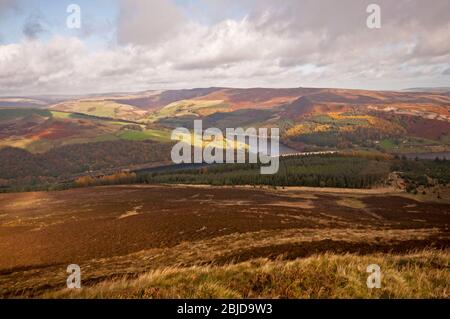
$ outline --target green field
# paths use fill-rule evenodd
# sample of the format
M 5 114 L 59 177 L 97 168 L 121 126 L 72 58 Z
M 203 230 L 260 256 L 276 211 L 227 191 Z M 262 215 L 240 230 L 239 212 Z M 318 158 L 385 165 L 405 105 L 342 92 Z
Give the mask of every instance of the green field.
M 379 145 L 383 148 L 383 149 L 388 151 L 393 149 L 398 145 L 391 139 L 383 139 L 382 142 L 381 140 Z
M 350 115 L 341 114 L 344 116 L 340 118 L 334 118 L 331 116 L 324 114 L 320 115 L 318 115 L 313 117 L 310 121 L 321 124 L 330 124 L 338 126 L 345 126 L 352 125 L 359 126 L 368 125 L 369 123 L 367 119 L 363 118 L 353 117 Z
M 379 146 L 385 151 L 393 153 L 419 153 L 423 152 L 432 151 L 428 148 L 432 147 L 442 145 L 441 143 L 431 140 L 422 138 L 410 137 L 406 137 L 404 138 L 398 138 L 396 139 L 392 138 L 384 139 L 380 141 Z
M 168 142 L 171 140 L 170 137 L 170 133 L 171 132 L 167 131 L 152 129 L 147 129 L 143 131 L 129 130 L 125 130 L 121 131 L 116 135 L 119 137 L 124 140 L 140 141 L 147 140 L 152 140 L 162 142 Z
M 221 111 L 227 111 L 229 107 L 227 104 L 220 100 L 205 101 L 189 100 L 184 100 L 178 102 L 172 103 L 164 107 L 160 110 L 151 114 L 149 118 L 151 122 L 152 121 L 156 121 L 160 119 L 172 117 L 177 117 L 191 115 L 205 115 L 215 113 Z
M 129 105 L 121 104 L 114 102 L 106 100 L 81 100 L 77 101 L 66 102 L 52 106 L 52 109 L 56 111 L 80 113 L 93 116 L 100 117 L 115 119 L 119 119 L 130 120 L 134 121 L 142 119 L 144 117 L 146 112 Z

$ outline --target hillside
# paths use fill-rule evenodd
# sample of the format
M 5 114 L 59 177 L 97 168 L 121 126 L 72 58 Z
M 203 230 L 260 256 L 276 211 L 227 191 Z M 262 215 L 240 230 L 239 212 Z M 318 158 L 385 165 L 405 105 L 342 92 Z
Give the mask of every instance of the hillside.
M 127 155 L 125 146 L 128 142 L 131 148 L 139 142 L 153 143 L 157 150 L 167 150 L 157 160 L 170 158 L 170 134 L 172 129 L 178 127 L 192 128 L 194 119 L 202 119 L 205 127 L 216 127 L 223 129 L 230 127 L 280 127 L 282 144 L 298 151 L 349 150 L 364 150 L 393 154 L 450 152 L 450 96 L 437 92 L 405 92 L 315 88 L 297 88 L 277 89 L 263 88 L 241 89 L 216 87 L 184 90 L 148 91 L 133 93 L 116 93 L 69 97 L 10 97 L 0 99 L 0 148 L 5 148 L 0 154 L 0 161 L 5 169 L 13 164 L 8 157 L 13 153 L 15 158 L 29 161 L 33 173 L 25 174 L 29 168 L 19 172 L 17 167 L 10 172 L 16 172 L 20 178 L 36 178 L 42 174 L 42 161 L 52 163 L 53 156 L 71 158 L 71 150 L 75 149 L 98 156 L 97 162 L 101 163 L 107 154 L 95 152 L 95 148 L 118 147 L 118 151 L 124 151 L 117 161 L 107 161 L 94 169 L 104 169 L 116 165 L 127 168 L 145 164 L 154 165 L 153 157 L 142 157 L 132 151 Z M 92 168 L 95 159 L 91 158 L 86 168 L 67 166 L 64 161 L 56 166 L 59 173 L 66 169 L 64 176 L 81 173 Z
M 448 297 L 449 265 L 448 201 L 434 202 L 423 201 L 400 192 L 393 193 L 346 190 L 339 192 L 331 190 L 273 189 L 269 188 L 147 185 L 129 185 L 82 188 L 53 192 L 39 192 L 0 194 L 0 237 L 0 297 L 75 297 L 126 298 L 233 297 L 237 298 L 360 297 Z M 66 266 L 74 261 L 82 268 L 82 290 L 64 290 L 67 278 Z M 368 290 L 366 267 L 372 263 L 380 265 L 383 271 L 382 289 Z
M 170 142 L 169 131 L 159 127 L 152 129 L 140 124 L 126 120 L 119 120 L 111 118 L 88 115 L 80 113 L 74 113 L 49 109 L 9 109 L 0 109 L 0 147 L 15 147 L 24 149 L 34 153 L 41 153 L 60 146 L 75 144 L 93 143 L 105 141 L 124 140 L 151 140 L 163 142 Z
M 0 252 L 0 297 L 198 298 L 401 297 L 448 297 L 448 216 L 450 196 L 450 161 L 433 159 L 435 152 L 448 152 L 450 148 L 450 96 L 436 92 L 385 92 L 333 89 L 250 89 L 209 88 L 203 89 L 117 93 L 72 97 L 56 100 L 16 100 L 18 104 L 0 104 Z M 170 159 L 171 130 L 176 127 L 192 128 L 194 119 L 203 119 L 203 127 L 280 127 L 282 144 L 292 147 L 289 151 L 338 150 L 325 155 L 283 155 L 277 175 L 260 175 L 260 164 L 247 164 L 174 167 Z M 75 292 L 62 291 L 66 281 L 65 265 L 75 261 L 83 268 L 83 289 Z M 374 261 L 383 268 L 383 288 L 372 293 L 366 289 L 366 266 Z M 427 154 L 431 159 L 414 159 L 414 152 Z
M 292 299 L 325 298 L 448 298 L 447 288 L 449 284 L 446 271 L 450 258 L 448 251 L 424 250 L 399 256 L 394 254 L 373 254 L 366 256 L 355 254 L 320 254 L 305 258 L 299 258 L 292 261 L 274 260 L 260 258 L 241 263 L 217 266 L 213 265 L 188 267 L 170 267 L 155 269 L 139 275 L 136 279 L 124 276 L 120 279 L 105 280 L 100 283 L 79 291 L 60 290 L 43 294 L 44 298 L 99 298 L 103 299 L 130 298 L 136 299 L 191 298 L 207 299 L 212 298 L 288 298 Z M 375 291 L 368 290 L 363 275 L 367 265 L 375 262 L 383 269 L 389 269 L 384 280 L 390 283 Z
M 406 92 L 308 88 L 275 89 L 265 88 L 242 89 L 224 88 L 205 88 L 186 90 L 151 91 L 130 94 L 98 96 L 94 98 L 69 101 L 49 106 L 53 110 L 59 110 L 111 118 L 129 120 L 171 128 L 179 126 L 190 127 L 193 119 L 202 119 L 211 126 L 224 127 L 233 125 L 250 126 L 277 126 L 281 128 L 283 136 L 286 142 L 301 149 L 306 146 L 315 147 L 377 147 L 388 152 L 400 153 L 404 152 L 448 150 L 450 126 L 450 97 L 440 92 Z M 337 136 L 335 141 L 321 142 L 330 135 Z M 351 137 L 364 135 L 365 143 Z M 306 137 L 298 137 L 298 133 L 310 135 Z M 388 147 L 396 143 L 399 147 Z
M 118 140 L 68 145 L 55 148 L 43 153 L 33 154 L 25 150 L 18 148 L 7 147 L 0 149 L 0 189 L 25 190 L 29 187 L 53 187 L 57 188 L 64 187 L 64 183 L 73 181 L 76 176 L 96 174 L 94 175 L 102 175 L 115 172 L 122 169 L 128 169 L 142 165 L 147 166 L 158 163 L 162 165 L 170 162 L 170 144 L 151 141 L 132 141 Z

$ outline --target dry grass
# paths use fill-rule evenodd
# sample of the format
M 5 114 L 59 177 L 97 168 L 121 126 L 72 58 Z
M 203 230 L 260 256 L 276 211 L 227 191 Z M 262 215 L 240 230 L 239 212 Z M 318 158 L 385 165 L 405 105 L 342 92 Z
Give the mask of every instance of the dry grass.
M 356 198 L 352 198 L 344 197 L 344 198 L 338 200 L 336 203 L 341 206 L 357 209 L 362 209 L 366 208 L 366 205 L 360 200 Z
M 400 196 L 315 193 L 282 190 L 278 195 L 275 191 L 240 188 L 218 188 L 138 185 L 88 188 L 57 192 L 37 193 L 1 194 L 0 199 L 0 277 L 0 298 L 16 297 L 29 298 L 55 293 L 66 287 L 66 266 L 71 263 L 80 264 L 83 285 L 94 294 L 96 285 L 104 281 L 106 285 L 127 275 L 129 286 L 139 275 L 171 271 L 181 282 L 184 276 L 196 272 L 208 277 L 185 288 L 176 284 L 170 288 L 151 282 L 144 288 L 158 291 L 153 295 L 146 292 L 146 296 L 202 296 L 205 290 L 221 287 L 242 297 L 254 296 L 289 297 L 318 296 L 318 292 L 310 293 L 310 286 L 290 295 L 279 290 L 284 284 L 282 280 L 270 284 L 271 292 L 255 290 L 249 284 L 267 266 L 277 277 L 280 269 L 294 261 L 293 267 L 302 268 L 312 255 L 335 254 L 321 260 L 340 258 L 339 264 L 349 273 L 346 283 L 357 273 L 359 277 L 365 275 L 365 268 L 354 270 L 351 260 L 362 267 L 375 258 L 383 260 L 383 253 L 400 256 L 422 248 L 447 249 L 450 245 L 448 229 L 448 205 L 414 201 Z M 436 269 L 446 271 L 447 265 L 432 263 L 428 265 L 423 266 L 417 273 L 431 276 Z M 361 201 L 367 207 L 361 210 L 335 204 L 343 198 Z M 144 292 L 116 288 L 107 296 L 137 297 Z M 322 273 L 306 269 L 304 275 L 309 281 L 317 277 L 321 287 L 330 287 L 322 277 Z M 247 277 L 231 275 L 236 268 L 245 269 Z M 360 296 L 352 293 L 352 285 L 348 284 L 343 291 L 349 296 Z M 338 257 L 346 253 L 371 257 Z M 285 281 L 301 280 L 284 273 Z M 235 286 L 228 284 L 238 279 L 244 284 Z M 266 258 L 272 261 L 261 261 L 258 267 L 253 262 Z M 325 296 L 340 296 L 335 290 Z M 393 266 L 393 272 L 404 273 Z M 212 296 L 223 296 L 215 292 Z
M 124 278 L 119 280 L 102 282 L 94 286 L 78 290 L 65 290 L 44 294 L 44 298 L 449 298 L 450 276 L 450 251 L 425 250 L 419 252 L 402 255 L 378 254 L 368 256 L 324 254 L 292 261 L 257 259 L 242 263 L 222 266 L 198 266 L 186 268 L 172 267 L 150 271 L 135 279 Z M 366 267 L 371 264 L 379 264 L 382 272 L 382 287 L 378 289 L 368 289 L 366 285 L 367 276 Z

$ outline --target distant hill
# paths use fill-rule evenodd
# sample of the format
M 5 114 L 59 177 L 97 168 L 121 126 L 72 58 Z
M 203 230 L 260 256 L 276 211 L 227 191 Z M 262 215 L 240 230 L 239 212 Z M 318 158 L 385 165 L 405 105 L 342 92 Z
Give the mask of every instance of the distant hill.
M 424 87 L 422 88 L 411 88 L 405 89 L 402 91 L 411 92 L 423 92 L 442 93 L 450 93 L 450 87 Z
M 91 94 L 83 96 L 0 97 L 0 146 L 19 147 L 35 153 L 66 145 L 115 140 L 151 140 L 164 143 L 170 140 L 170 131 L 176 127 L 192 127 L 194 119 L 202 119 L 207 127 L 280 127 L 282 142 L 298 150 L 334 150 L 354 148 L 374 149 L 391 153 L 450 151 L 450 93 L 441 93 L 448 88 L 412 89 L 401 91 L 381 91 L 323 88 L 234 88 L 213 87 L 179 90 L 152 90 L 130 93 Z
M 0 97 L 0 108 L 43 108 L 47 107 L 50 103 L 48 103 L 48 101 L 36 99 L 29 98 L 13 97 L 8 97 L 4 98 Z

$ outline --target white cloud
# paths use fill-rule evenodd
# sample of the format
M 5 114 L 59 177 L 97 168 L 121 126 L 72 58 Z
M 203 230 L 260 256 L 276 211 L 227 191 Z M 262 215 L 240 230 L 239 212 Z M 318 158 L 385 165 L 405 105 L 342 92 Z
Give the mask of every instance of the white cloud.
M 254 9 L 239 19 L 225 19 L 208 26 L 191 19 L 170 1 L 158 0 L 140 2 L 133 0 L 121 2 L 122 8 L 117 27 L 118 45 L 101 51 L 92 51 L 80 39 L 56 37 L 49 41 L 27 40 L 17 44 L 0 46 L 0 94 L 65 93 L 138 90 L 143 89 L 224 86 L 248 87 L 253 86 L 339 86 L 393 89 L 412 86 L 441 85 L 448 77 L 445 71 L 449 68 L 450 54 L 449 9 L 444 13 L 449 1 L 436 1 L 434 6 L 424 6 L 420 0 L 400 2 L 403 7 L 392 2 L 380 1 L 384 23 L 380 30 L 370 30 L 365 25 L 365 7 L 351 0 L 346 0 L 347 6 L 339 8 L 336 1 L 303 1 L 285 0 L 285 6 L 276 6 L 274 1 L 265 0 L 257 1 L 247 0 L 245 5 Z M 139 12 L 133 18 L 133 8 Z

